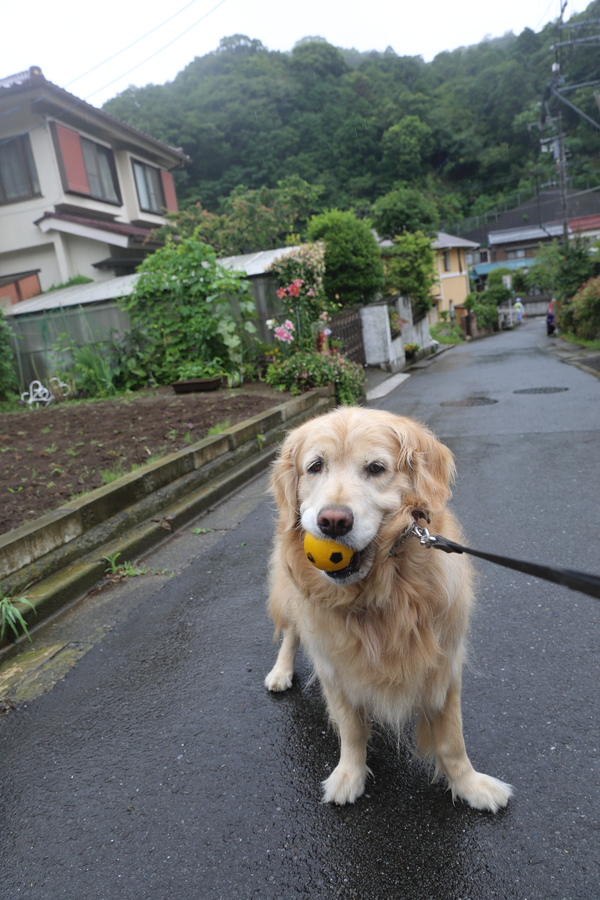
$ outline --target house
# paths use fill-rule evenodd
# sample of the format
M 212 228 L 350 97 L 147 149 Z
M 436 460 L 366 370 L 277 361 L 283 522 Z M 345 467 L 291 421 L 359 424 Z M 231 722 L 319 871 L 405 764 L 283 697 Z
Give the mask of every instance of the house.
M 151 231 L 166 222 L 165 211 L 178 210 L 173 171 L 189 161 L 185 154 L 99 110 L 47 80 L 40 69 L 32 66 L 28 71 L 0 80 L 0 304 L 4 306 L 24 301 L 40 292 L 80 275 L 98 281 L 132 273 L 146 254 L 159 245 L 152 238 Z
M 453 311 L 464 310 L 462 305 L 471 289 L 467 261 L 467 253 L 475 250 L 480 246 L 477 242 L 438 231 L 436 239 L 431 243 L 435 254 L 435 264 L 436 280 L 431 291 L 433 306 L 429 314 L 429 324 L 434 324 L 439 320 L 441 312 L 448 312 L 451 318 Z
M 539 246 L 557 240 L 561 240 L 565 234 L 571 240 L 577 237 L 593 243 L 600 235 L 600 190 L 592 189 L 584 191 L 567 191 L 564 198 L 559 190 L 547 190 L 510 210 L 497 214 L 490 220 L 465 233 L 464 237 L 479 242 L 480 249 L 467 255 L 467 263 L 472 266 L 473 275 L 479 289 L 483 288 L 489 272 L 496 268 L 527 269 L 534 263 Z

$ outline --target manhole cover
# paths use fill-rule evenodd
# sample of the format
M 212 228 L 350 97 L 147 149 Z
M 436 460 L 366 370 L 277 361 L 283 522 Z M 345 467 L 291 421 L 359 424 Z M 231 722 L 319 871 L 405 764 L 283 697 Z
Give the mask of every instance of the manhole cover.
M 482 397 L 473 397 L 455 401 L 445 401 L 440 403 L 441 406 L 462 407 L 483 406 L 497 403 L 498 401 L 490 398 Z
M 519 389 L 514 391 L 513 393 L 518 394 L 546 394 L 562 392 L 568 390 L 568 388 L 562 387 L 540 387 L 538 388 L 533 388 Z

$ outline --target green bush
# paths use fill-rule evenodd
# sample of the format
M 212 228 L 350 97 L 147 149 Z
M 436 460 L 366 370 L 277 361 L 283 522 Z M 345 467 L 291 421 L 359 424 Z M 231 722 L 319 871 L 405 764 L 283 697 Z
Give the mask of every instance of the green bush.
M 572 322 L 573 331 L 576 336 L 585 340 L 595 340 L 600 337 L 600 277 L 589 279 L 572 298 L 569 306 L 570 318 Z M 560 320 L 563 321 L 563 315 Z
M 383 269 L 378 245 L 366 220 L 359 220 L 354 213 L 334 209 L 312 218 L 306 230 L 310 241 L 324 241 L 326 245 L 324 287 L 328 302 L 346 307 L 368 302 L 373 299 L 381 289 L 383 282 Z
M 230 374 L 238 372 L 251 346 L 256 329 L 251 319 L 256 315 L 248 281 L 242 276 L 219 265 L 214 250 L 191 236 L 176 242 L 170 237 L 164 246 L 145 259 L 139 268 L 140 276 L 132 293 L 120 301 L 129 314 L 133 327 L 142 332 L 148 341 L 142 366 L 160 383 L 175 382 L 180 365 L 191 362 L 208 362 L 219 356 Z
M 495 296 L 496 289 L 492 288 L 491 293 L 487 290 L 480 292 L 470 292 L 464 302 L 464 307 L 472 311 L 476 314 L 478 328 L 487 329 L 492 329 L 498 321 L 498 313 L 497 304 Z
M 456 323 L 452 324 L 445 322 L 439 322 L 430 327 L 430 336 L 440 344 L 449 344 L 464 341 L 464 334 L 461 326 Z
M 364 395 L 365 374 L 363 368 L 342 355 L 323 355 L 318 353 L 300 351 L 281 362 L 270 363 L 265 378 L 269 384 L 282 390 L 287 390 L 294 394 L 302 393 L 333 382 L 337 402 L 344 405 L 356 405 L 361 401 Z
M 4 313 L 0 309 L 0 400 L 7 399 L 12 393 L 16 393 L 18 390 L 16 371 L 16 363 L 12 340 L 12 333 L 8 324 L 6 321 Z

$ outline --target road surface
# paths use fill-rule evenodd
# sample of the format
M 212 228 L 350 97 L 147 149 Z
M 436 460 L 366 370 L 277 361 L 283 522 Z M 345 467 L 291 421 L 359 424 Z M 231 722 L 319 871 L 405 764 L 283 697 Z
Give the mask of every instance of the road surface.
M 480 605 L 473 625 L 471 663 L 465 675 L 463 704 L 467 747 L 475 767 L 512 783 L 517 791 L 507 810 L 495 816 L 454 804 L 404 746 L 383 734 L 375 735 L 368 762 L 373 771 L 366 795 L 350 808 L 322 805 L 319 784 L 336 763 L 337 743 L 304 658 L 291 692 L 269 696 L 262 683 L 275 655 L 265 608 L 265 584 L 273 517 L 262 478 L 155 552 L 145 563 L 151 572 L 95 596 L 37 632 L 36 645 L 67 642 L 78 662 L 54 687 L 37 697 L 43 682 L 0 723 L 2 798 L 0 898 L 43 900 L 239 900 L 306 897 L 357 900 L 593 900 L 600 897 L 598 823 L 598 711 L 600 604 L 591 598 L 487 563 L 478 563 Z M 471 546 L 497 553 L 598 572 L 600 381 L 547 353 L 543 323 L 533 319 L 517 330 L 452 349 L 376 404 L 426 421 L 455 453 L 459 472 L 453 502 Z M 517 393 L 532 388 L 564 388 L 553 393 Z

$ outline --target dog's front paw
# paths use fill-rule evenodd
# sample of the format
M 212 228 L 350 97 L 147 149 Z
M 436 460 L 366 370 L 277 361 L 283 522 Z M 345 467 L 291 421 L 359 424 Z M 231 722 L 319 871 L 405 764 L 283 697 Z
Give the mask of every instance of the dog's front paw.
M 366 766 L 354 769 L 344 768 L 339 764 L 322 784 L 324 789 L 323 802 L 332 802 L 339 805 L 353 803 L 363 794 L 368 770 Z
M 269 691 L 276 692 L 282 692 L 288 689 L 292 686 L 293 675 L 293 671 L 284 670 L 275 665 L 265 678 L 265 685 Z
M 466 801 L 472 808 L 489 811 L 495 813 L 501 808 L 505 808 L 514 791 L 511 785 L 504 783 L 500 779 L 473 771 L 461 778 L 454 781 L 451 785 L 452 795 Z

